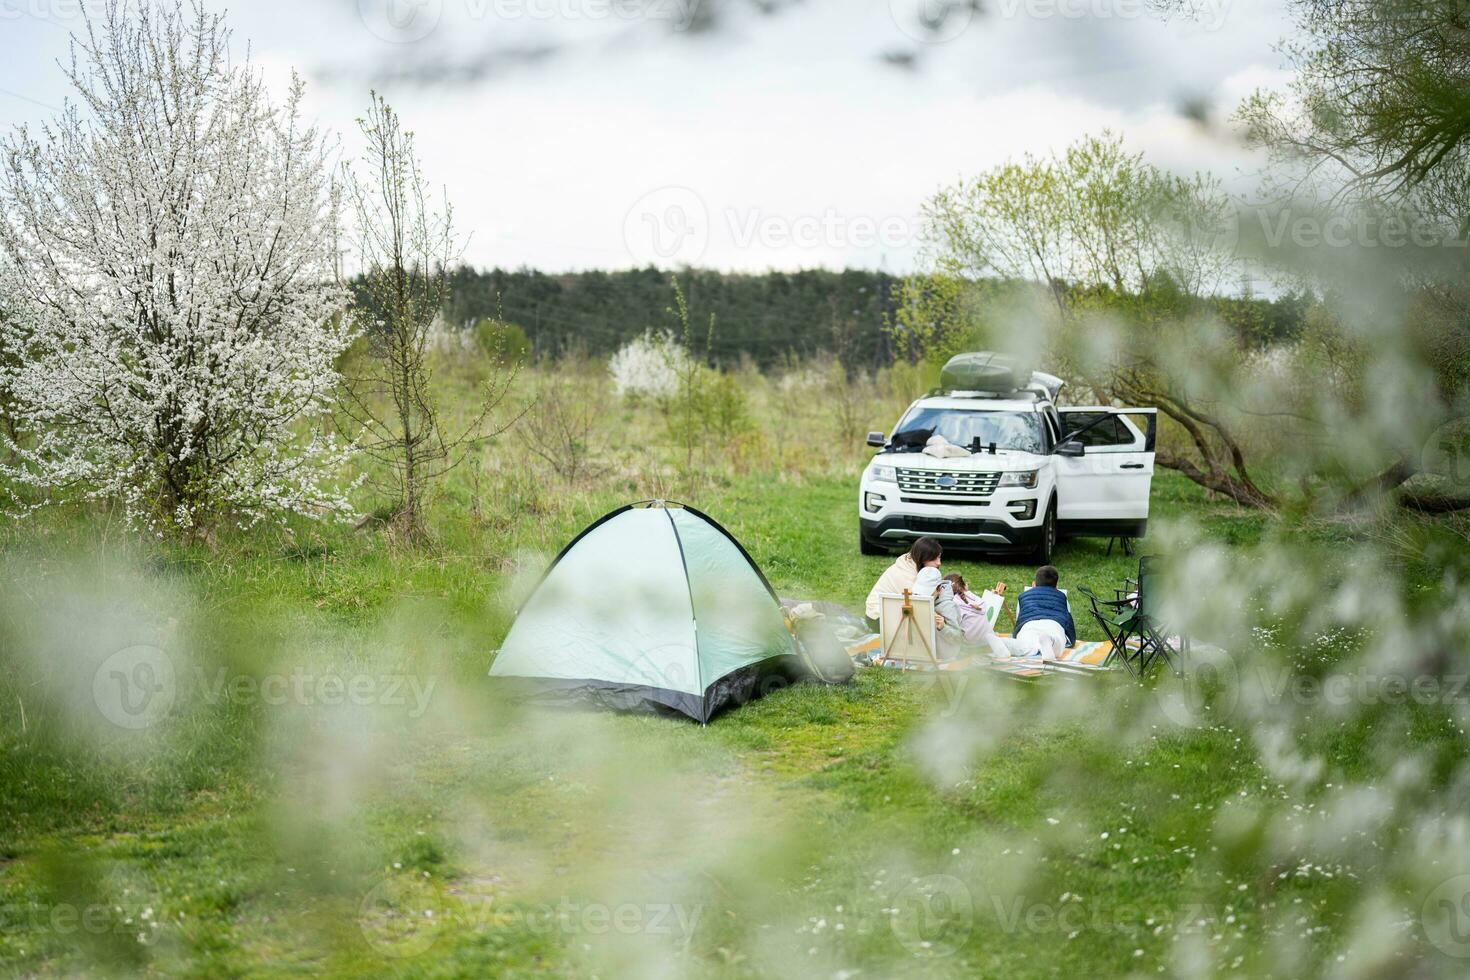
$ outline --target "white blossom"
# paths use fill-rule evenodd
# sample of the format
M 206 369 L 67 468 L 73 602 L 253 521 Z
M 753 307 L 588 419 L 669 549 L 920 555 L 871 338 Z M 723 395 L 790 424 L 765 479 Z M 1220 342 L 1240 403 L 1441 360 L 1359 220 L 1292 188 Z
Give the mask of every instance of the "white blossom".
M 285 512 L 347 512 L 345 497 L 322 486 L 341 465 L 346 450 L 313 424 L 328 410 L 339 378 L 333 364 L 353 336 L 336 270 L 338 207 L 323 137 L 299 118 L 303 86 L 294 76 L 285 106 L 272 105 L 258 72 L 230 63 L 223 21 L 200 10 L 137 8 L 131 19 L 112 2 L 75 42 L 69 74 L 79 99 L 36 133 L 21 127 L 0 146 L 0 252 L 9 265 L 12 315 L 1 326 L 0 347 L 23 353 L 0 369 L 0 381 L 26 434 L 4 471 L 21 485 L 121 500 L 131 521 L 159 530 L 165 523 L 194 528 L 229 513 L 246 524 Z
M 672 396 L 678 388 L 681 369 L 686 368 L 689 358 L 687 351 L 671 333 L 650 331 L 630 341 L 617 351 L 610 360 L 609 369 L 617 393 L 621 396 L 648 396 L 659 398 Z

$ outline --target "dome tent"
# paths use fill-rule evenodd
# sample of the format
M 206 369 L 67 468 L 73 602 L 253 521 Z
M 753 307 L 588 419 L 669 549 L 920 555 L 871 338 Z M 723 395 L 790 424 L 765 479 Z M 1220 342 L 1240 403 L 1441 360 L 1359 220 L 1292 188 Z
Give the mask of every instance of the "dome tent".
M 737 541 L 714 520 L 692 508 L 655 501 L 618 509 L 595 521 L 562 550 L 519 613 L 491 667 L 490 676 L 523 679 L 542 700 L 585 701 L 619 710 L 674 711 L 704 723 L 727 706 L 746 703 L 775 685 L 802 675 L 796 649 L 776 596 L 762 573 Z

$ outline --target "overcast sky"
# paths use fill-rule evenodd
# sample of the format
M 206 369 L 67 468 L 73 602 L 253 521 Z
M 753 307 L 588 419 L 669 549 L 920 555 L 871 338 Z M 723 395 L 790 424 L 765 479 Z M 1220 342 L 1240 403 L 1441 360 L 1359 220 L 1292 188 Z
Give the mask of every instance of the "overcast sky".
M 958 6 L 926 29 L 917 0 L 603 0 L 256 0 L 227 8 L 237 45 L 275 82 L 295 67 L 308 80 L 310 113 L 341 136 L 344 153 L 358 145 L 355 123 L 373 86 L 384 93 L 416 132 L 427 174 L 446 187 L 470 240 L 465 257 L 476 265 L 563 270 L 693 264 L 732 270 L 863 267 L 908 272 L 917 260 L 918 207 L 937 187 L 1020 154 L 1062 147 L 1080 135 L 1110 127 L 1161 166 L 1183 171 L 1207 168 L 1244 190 L 1256 163 L 1229 136 L 1228 115 L 1246 93 L 1285 80 L 1276 46 L 1290 31 L 1281 4 L 1264 0 L 1198 0 L 1194 17 L 1161 18 L 1138 0 L 990 0 L 979 14 Z M 80 22 L 77 0 L 0 0 L 0 120 L 7 124 L 46 120 L 68 95 L 57 61 Z

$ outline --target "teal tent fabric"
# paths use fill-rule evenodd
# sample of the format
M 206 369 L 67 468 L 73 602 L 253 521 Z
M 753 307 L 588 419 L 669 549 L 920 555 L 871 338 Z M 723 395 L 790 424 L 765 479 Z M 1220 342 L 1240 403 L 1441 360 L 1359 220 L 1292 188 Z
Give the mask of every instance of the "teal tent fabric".
M 798 669 L 793 641 L 776 598 L 750 558 L 725 530 L 695 509 L 657 506 L 620 508 L 594 523 L 561 553 L 519 614 L 491 668 L 491 676 L 532 680 L 542 694 L 559 699 L 576 699 L 629 710 L 674 710 L 704 723 L 722 708 L 760 694 L 767 686 L 795 676 Z

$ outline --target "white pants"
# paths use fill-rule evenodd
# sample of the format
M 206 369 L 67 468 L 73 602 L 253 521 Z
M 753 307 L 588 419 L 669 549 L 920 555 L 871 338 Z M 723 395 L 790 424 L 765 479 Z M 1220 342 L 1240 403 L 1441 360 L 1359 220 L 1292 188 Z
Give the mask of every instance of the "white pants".
M 1034 620 L 1026 623 L 1013 638 L 996 638 L 996 642 L 1003 645 L 1009 657 L 1039 657 L 1044 660 L 1056 661 L 1068 644 L 1065 631 L 1059 622 L 1048 620 Z M 991 643 L 992 649 L 999 653 L 995 643 Z

